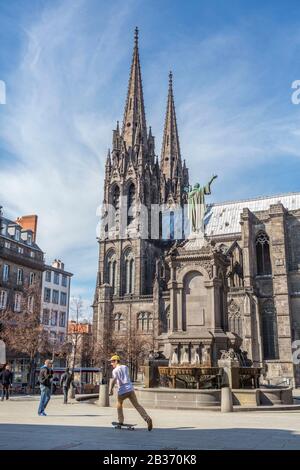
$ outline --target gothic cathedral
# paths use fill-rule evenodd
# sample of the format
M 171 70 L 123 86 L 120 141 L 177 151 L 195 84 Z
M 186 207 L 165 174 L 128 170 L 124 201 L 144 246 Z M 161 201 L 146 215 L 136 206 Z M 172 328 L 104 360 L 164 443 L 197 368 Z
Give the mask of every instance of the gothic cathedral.
M 275 384 L 287 381 L 291 384 L 300 383 L 300 372 L 293 358 L 292 342 L 300 338 L 300 193 L 208 205 L 205 217 L 205 244 L 189 237 L 189 227 L 186 208 L 189 174 L 181 155 L 174 102 L 172 74 L 170 72 L 165 122 L 160 160 L 155 154 L 155 141 L 151 128 L 147 128 L 144 104 L 138 42 L 138 32 L 136 28 L 132 61 L 122 128 L 118 124 L 113 132 L 112 147 L 107 156 L 105 167 L 103 210 L 99 240 L 99 256 L 97 280 L 93 308 L 94 312 L 93 323 L 95 340 L 107 354 L 118 351 L 126 360 L 140 362 L 153 350 L 160 351 L 167 358 L 176 357 L 178 362 L 199 363 L 205 365 L 216 365 L 222 351 L 232 348 L 245 351 L 252 365 L 263 367 L 266 380 Z

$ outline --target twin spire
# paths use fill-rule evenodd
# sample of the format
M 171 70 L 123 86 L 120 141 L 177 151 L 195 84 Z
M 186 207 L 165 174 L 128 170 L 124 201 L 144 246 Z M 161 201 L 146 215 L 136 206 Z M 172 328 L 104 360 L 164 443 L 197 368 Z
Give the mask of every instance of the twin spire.
M 122 137 L 126 144 L 127 148 L 135 146 L 139 140 L 146 148 L 147 144 L 147 129 L 143 93 L 138 41 L 138 28 L 135 28 L 133 55 L 124 114 L 122 130 Z M 169 86 L 167 106 L 161 156 L 161 169 L 166 179 L 172 179 L 175 175 L 179 165 L 181 171 L 181 158 L 173 93 L 173 80 L 172 71 L 169 74 Z
M 127 148 L 131 147 L 133 148 L 138 139 L 146 145 L 147 141 L 147 130 L 143 94 L 141 73 L 140 64 L 138 44 L 138 27 L 135 30 L 133 55 L 130 74 L 127 96 L 124 114 L 122 132 L 122 137 L 126 144 Z
M 169 84 L 167 106 L 165 121 L 163 140 L 162 146 L 161 159 L 161 169 L 167 180 L 176 177 L 176 173 L 179 169 L 181 172 L 181 160 L 180 149 L 177 125 L 175 108 L 173 92 L 173 76 L 171 71 L 169 74 Z

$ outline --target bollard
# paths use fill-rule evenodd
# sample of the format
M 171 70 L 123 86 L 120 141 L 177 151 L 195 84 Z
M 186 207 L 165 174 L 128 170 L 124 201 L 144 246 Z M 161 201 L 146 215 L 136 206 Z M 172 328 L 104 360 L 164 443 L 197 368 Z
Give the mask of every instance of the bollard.
M 100 384 L 99 387 L 99 394 L 98 405 L 102 407 L 108 407 L 110 406 L 109 401 L 109 385 L 107 384 Z
M 230 387 L 226 386 L 222 388 L 221 389 L 221 412 L 231 412 L 233 411 L 232 396 L 232 392 Z
M 68 399 L 72 401 L 73 400 L 75 399 L 75 387 L 71 386 L 68 391 Z

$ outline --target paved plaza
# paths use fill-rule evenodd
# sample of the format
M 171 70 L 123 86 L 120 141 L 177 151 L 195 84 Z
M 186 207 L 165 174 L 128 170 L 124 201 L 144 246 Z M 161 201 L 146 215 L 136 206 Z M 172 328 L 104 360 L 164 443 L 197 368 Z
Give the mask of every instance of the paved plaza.
M 169 410 L 149 410 L 155 427 L 152 432 L 148 432 L 140 416 L 132 409 L 125 409 L 126 422 L 137 423 L 136 431 L 118 430 L 113 429 L 110 423 L 116 419 L 116 410 L 112 408 L 101 408 L 94 404 L 82 403 L 62 404 L 62 397 L 54 396 L 47 409 L 48 417 L 39 417 L 37 414 L 38 398 L 13 398 L 7 402 L 0 402 L 0 450 L 24 449 L 77 450 L 143 449 L 147 450 L 200 449 L 300 449 L 300 411 L 237 412 L 225 414 L 215 411 Z

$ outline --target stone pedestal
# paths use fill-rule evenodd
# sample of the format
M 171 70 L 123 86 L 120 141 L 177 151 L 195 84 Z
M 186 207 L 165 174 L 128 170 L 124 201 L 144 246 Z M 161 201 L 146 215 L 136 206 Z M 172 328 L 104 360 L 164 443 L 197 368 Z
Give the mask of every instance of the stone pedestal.
M 223 369 L 222 384 L 222 385 L 227 386 L 233 389 L 237 389 L 240 388 L 239 383 L 239 361 L 236 359 L 227 358 L 229 359 L 222 359 L 218 360 L 218 366 Z
M 144 386 L 145 388 L 149 388 L 158 387 L 160 382 L 160 377 L 158 367 L 161 366 L 168 366 L 169 362 L 168 359 L 155 359 L 153 360 L 149 360 L 145 361 L 145 365 L 143 366 L 144 376 Z

